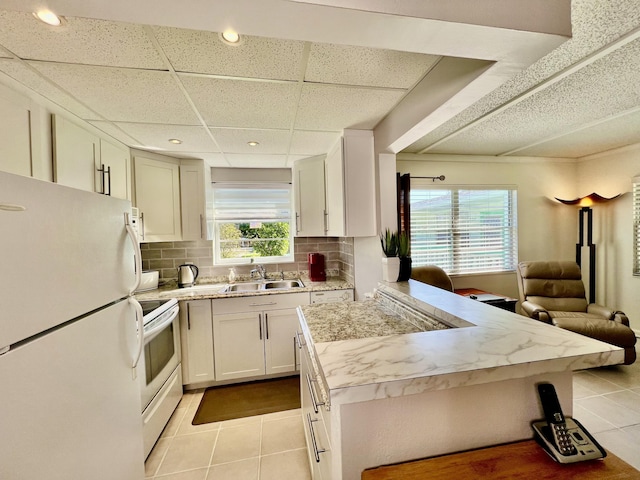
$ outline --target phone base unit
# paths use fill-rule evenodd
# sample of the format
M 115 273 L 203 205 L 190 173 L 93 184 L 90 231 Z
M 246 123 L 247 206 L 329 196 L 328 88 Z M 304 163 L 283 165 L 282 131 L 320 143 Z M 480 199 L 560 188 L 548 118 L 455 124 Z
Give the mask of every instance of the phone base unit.
M 565 417 L 567 435 L 576 449 L 570 455 L 564 455 L 559 452 L 554 442 L 549 424 L 545 420 L 534 422 L 532 426 L 535 433 L 535 438 L 548 454 L 555 460 L 560 463 L 573 463 L 582 461 L 600 459 L 606 457 L 606 452 L 603 448 L 587 431 L 578 421 L 570 417 Z
M 563 415 L 554 386 L 548 383 L 538 384 L 538 391 L 545 416 L 545 420 L 533 422 L 532 427 L 535 433 L 535 437 L 538 442 L 553 459 L 562 464 L 598 459 L 606 457 L 606 452 L 577 420 Z

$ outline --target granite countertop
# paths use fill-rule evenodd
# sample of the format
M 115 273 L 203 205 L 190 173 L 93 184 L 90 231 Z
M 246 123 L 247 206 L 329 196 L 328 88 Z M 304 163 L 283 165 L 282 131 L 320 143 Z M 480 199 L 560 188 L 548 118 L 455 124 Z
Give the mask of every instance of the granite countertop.
M 525 377 L 540 374 L 618 364 L 623 361 L 623 349 L 561 329 L 424 284 L 410 280 L 406 282 L 379 284 L 378 291 L 393 304 L 400 305 L 415 317 L 441 322 L 445 326 L 431 331 L 427 328 L 414 330 L 416 325 L 400 327 L 399 313 L 374 305 L 375 301 L 304 306 L 298 308 L 303 333 L 331 404 L 349 403 Z M 356 325 L 347 325 L 355 320 Z
M 299 278 L 302 282 L 304 286 L 290 289 L 276 289 L 260 291 L 228 292 L 221 292 L 229 283 L 206 279 L 197 283 L 195 287 L 178 288 L 177 283 L 173 281 L 154 290 L 136 293 L 135 298 L 139 300 L 153 300 L 171 298 L 175 298 L 178 300 L 190 300 L 224 298 L 230 298 L 252 296 L 273 295 L 304 292 L 326 291 L 348 289 L 354 289 L 353 284 L 342 279 L 329 277 L 326 282 L 311 282 L 306 276 L 294 277 Z
M 423 330 L 419 327 L 399 317 L 391 310 L 373 300 L 362 302 L 352 302 L 314 305 L 298 307 L 303 313 L 309 328 L 313 333 L 313 340 L 318 343 L 349 339 L 369 338 L 397 334 L 417 333 Z

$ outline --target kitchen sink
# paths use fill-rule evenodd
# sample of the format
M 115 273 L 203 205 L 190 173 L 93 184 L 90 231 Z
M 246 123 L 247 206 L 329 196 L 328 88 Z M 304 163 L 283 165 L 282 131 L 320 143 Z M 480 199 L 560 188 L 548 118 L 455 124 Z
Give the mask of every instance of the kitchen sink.
M 284 280 L 280 281 L 270 281 L 265 283 L 264 286 L 265 289 L 281 289 L 298 288 L 303 286 L 302 282 L 298 280 Z
M 264 284 L 261 283 L 241 283 L 228 285 L 221 292 L 239 292 L 254 291 L 261 290 Z
M 276 281 L 251 282 L 232 284 L 228 285 L 221 290 L 221 293 L 230 292 L 245 292 L 271 290 L 282 290 L 305 287 L 301 280 L 280 280 Z

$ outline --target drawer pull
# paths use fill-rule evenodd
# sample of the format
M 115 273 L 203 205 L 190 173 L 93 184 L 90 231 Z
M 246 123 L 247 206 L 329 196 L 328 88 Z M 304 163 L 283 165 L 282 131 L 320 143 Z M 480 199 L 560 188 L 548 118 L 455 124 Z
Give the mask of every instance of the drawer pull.
M 319 413 L 318 406 L 323 406 L 326 404 L 323 402 L 318 402 L 316 399 L 315 391 L 313 387 L 312 386 L 312 382 L 315 382 L 311 378 L 308 373 L 306 374 L 308 389 L 309 387 L 311 401 L 313 406 L 314 412 Z
M 298 349 L 302 349 L 302 347 L 306 345 L 301 338 L 301 332 L 297 331 L 296 330 L 295 338 Z
M 313 423 L 319 421 L 316 419 L 311 419 L 309 412 L 307 415 L 307 419 L 309 427 L 315 459 L 319 464 L 320 460 L 319 453 L 325 453 L 327 449 L 318 449 L 313 426 Z
M 249 305 L 253 307 L 258 306 L 268 306 L 277 305 L 277 302 L 270 302 L 266 303 L 250 303 Z

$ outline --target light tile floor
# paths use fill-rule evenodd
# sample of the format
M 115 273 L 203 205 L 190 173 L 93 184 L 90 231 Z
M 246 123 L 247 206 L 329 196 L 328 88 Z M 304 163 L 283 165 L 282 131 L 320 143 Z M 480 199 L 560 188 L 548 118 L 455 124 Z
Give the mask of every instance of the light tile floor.
M 161 480 L 268 480 L 273 479 L 310 480 L 308 459 L 305 448 L 304 434 L 299 409 L 236 420 L 193 426 L 191 422 L 202 397 L 203 391 L 186 393 L 145 464 L 147 478 Z M 606 449 L 640 470 L 640 360 L 631 366 L 607 367 L 576 372 L 573 377 L 574 392 L 573 417 L 580 421 Z
M 640 470 L 640 359 L 633 364 L 592 369 L 574 373 L 573 385 L 574 389 L 573 417 L 585 426 L 598 442 L 611 452 L 636 468 Z
M 145 463 L 146 479 L 169 480 L 275 480 L 310 480 L 309 466 L 302 423 L 300 419 L 301 413 L 299 409 L 240 419 L 194 426 L 191 423 L 203 394 L 202 390 L 186 393 Z

